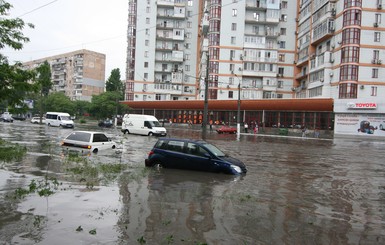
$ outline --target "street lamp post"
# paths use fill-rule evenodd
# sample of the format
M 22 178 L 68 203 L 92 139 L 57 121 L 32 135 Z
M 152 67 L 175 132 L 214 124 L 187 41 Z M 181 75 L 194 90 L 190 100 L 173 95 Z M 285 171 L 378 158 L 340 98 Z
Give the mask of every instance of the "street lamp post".
M 237 75 L 235 74 L 234 74 L 237 78 L 239 83 L 238 84 L 238 95 L 237 112 L 237 136 L 238 140 L 240 136 L 240 130 L 241 132 L 240 125 L 240 115 L 241 99 L 241 81 Z

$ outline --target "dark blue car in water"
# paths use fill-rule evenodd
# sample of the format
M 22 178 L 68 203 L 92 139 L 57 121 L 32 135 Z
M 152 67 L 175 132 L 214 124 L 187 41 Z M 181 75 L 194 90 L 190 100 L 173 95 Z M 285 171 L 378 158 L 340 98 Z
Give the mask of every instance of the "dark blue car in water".
M 148 155 L 148 157 L 145 161 L 145 165 L 148 167 L 158 166 L 166 168 L 184 169 L 189 170 L 204 171 L 237 175 L 246 173 L 247 169 L 244 163 L 239 160 L 229 156 L 224 153 L 215 146 L 211 144 L 201 140 L 176 139 L 170 138 L 160 138 L 156 143 Z

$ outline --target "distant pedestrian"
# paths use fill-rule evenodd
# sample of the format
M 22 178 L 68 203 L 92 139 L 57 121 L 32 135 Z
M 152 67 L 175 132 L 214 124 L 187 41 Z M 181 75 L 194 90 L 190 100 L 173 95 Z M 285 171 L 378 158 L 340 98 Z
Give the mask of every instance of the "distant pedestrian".
M 258 125 L 257 123 L 254 128 L 254 134 L 257 134 L 259 130 Z
M 320 132 L 320 131 L 317 127 L 314 132 L 314 136 L 315 138 L 319 138 Z
M 244 123 L 244 132 L 247 133 L 248 133 L 248 124 L 246 123 Z
M 303 127 L 302 132 L 302 137 L 306 137 L 307 131 L 306 127 Z

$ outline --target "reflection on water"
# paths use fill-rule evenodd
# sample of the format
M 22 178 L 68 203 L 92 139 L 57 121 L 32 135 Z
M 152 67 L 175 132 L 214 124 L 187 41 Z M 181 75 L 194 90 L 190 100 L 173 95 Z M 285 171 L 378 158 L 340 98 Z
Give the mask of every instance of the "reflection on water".
M 91 170 L 100 170 L 93 177 L 98 178 L 97 185 L 90 188 L 78 178 L 68 178 L 68 168 L 73 171 L 83 166 L 81 161 L 73 163 L 70 168 L 58 144 L 71 130 L 31 125 L 18 126 L 0 124 L 0 136 L 5 139 L 27 145 L 29 152 L 21 162 L 1 164 L 4 178 L 0 182 L 0 210 L 6 210 L 7 214 L 0 217 L 0 243 L 13 241 L 22 242 L 22 237 L 31 237 L 43 244 L 54 242 L 56 237 L 66 237 L 58 242 L 74 242 L 88 244 L 100 243 L 107 244 L 136 244 L 140 241 L 150 244 L 370 244 L 385 244 L 385 218 L 383 214 L 385 199 L 385 164 L 383 160 L 384 142 L 359 139 L 338 139 L 330 140 L 266 137 L 255 135 L 243 135 L 238 142 L 235 135 L 219 135 L 214 132 L 208 132 L 206 140 L 214 144 L 227 153 L 245 162 L 248 168 L 247 176 L 238 177 L 216 174 L 166 169 L 144 169 L 144 160 L 156 141 L 155 137 L 124 135 L 116 129 L 101 129 L 121 145 L 114 151 L 83 156 Z M 49 175 L 62 180 L 68 180 L 56 194 L 46 198 L 31 195 L 25 199 L 15 201 L 8 198 L 16 188 L 28 185 L 30 179 L 23 175 L 33 177 Z M 169 137 L 198 139 L 202 136 L 200 130 L 182 129 L 168 129 Z M 109 167 L 126 166 L 120 175 L 109 176 L 99 169 Z M 36 217 L 42 217 L 40 227 L 34 227 Z M 97 235 L 88 234 L 91 229 L 96 229 Z M 81 225 L 83 232 L 75 231 Z M 13 229 L 18 226 L 30 229 Z M 108 176 L 108 181 L 102 180 Z

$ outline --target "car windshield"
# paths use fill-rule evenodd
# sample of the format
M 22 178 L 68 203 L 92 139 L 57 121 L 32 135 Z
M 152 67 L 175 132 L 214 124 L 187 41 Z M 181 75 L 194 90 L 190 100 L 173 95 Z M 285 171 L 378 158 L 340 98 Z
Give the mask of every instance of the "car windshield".
M 82 132 L 74 132 L 65 139 L 69 140 L 72 140 L 85 142 L 89 142 L 90 140 L 91 135 L 90 133 Z
M 61 116 L 61 120 L 70 120 L 72 119 L 68 116 Z
M 157 121 L 149 121 L 149 122 L 152 127 L 161 127 L 161 124 Z
M 201 145 L 205 146 L 208 149 L 215 155 L 218 157 L 223 157 L 227 155 L 224 153 L 215 146 L 211 144 L 206 143 Z

